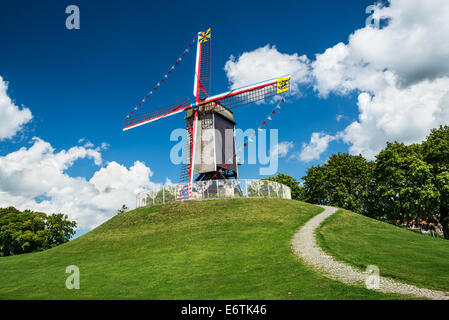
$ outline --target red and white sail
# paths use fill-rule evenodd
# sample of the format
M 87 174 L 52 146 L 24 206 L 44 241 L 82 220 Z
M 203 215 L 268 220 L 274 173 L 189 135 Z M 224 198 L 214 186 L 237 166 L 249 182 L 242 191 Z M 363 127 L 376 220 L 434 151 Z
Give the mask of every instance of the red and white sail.
M 177 104 L 133 116 L 126 119 L 125 122 L 124 131 L 173 115 L 174 115 L 192 108 L 198 107 L 202 105 L 215 102 L 229 109 L 236 108 L 248 104 L 266 99 L 289 90 L 290 76 L 286 76 L 272 79 L 236 89 L 204 99 L 204 101 L 188 104 L 189 100 L 187 99 Z

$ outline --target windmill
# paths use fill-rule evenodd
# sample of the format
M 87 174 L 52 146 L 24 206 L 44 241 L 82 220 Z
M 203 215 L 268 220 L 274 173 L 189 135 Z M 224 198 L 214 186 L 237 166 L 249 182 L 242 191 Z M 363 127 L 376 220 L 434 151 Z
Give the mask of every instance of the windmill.
M 206 32 L 198 32 L 195 70 L 194 75 L 194 88 L 193 93 L 196 100 L 191 104 L 189 99 L 163 108 L 139 114 L 128 116 L 125 120 L 123 131 L 131 129 L 178 113 L 185 112 L 187 146 L 180 177 L 180 185 L 184 186 L 178 194 L 178 199 L 191 199 L 191 186 L 195 176 L 197 181 L 238 178 L 238 167 L 235 143 L 235 123 L 232 109 L 248 104 L 266 99 L 285 92 L 289 91 L 290 76 L 284 76 L 257 83 L 216 95 L 210 97 L 210 62 L 211 32 L 209 28 Z

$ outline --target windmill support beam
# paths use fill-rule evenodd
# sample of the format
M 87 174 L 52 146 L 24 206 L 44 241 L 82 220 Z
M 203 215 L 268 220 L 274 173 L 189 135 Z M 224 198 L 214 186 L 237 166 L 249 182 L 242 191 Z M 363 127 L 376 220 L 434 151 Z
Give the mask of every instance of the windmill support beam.
M 199 115 L 198 110 L 195 110 L 194 113 L 193 125 L 191 129 L 192 131 L 192 136 L 190 164 L 189 183 L 189 200 L 191 197 L 192 187 L 191 185 L 193 181 L 195 167 L 196 155 L 196 146 L 198 127 L 198 117 Z

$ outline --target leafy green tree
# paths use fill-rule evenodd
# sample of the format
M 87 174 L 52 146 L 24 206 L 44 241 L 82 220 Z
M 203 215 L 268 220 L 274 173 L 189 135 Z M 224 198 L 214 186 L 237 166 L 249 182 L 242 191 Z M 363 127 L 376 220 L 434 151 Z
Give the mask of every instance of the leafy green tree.
M 306 201 L 313 203 L 325 205 L 332 205 L 361 213 L 365 210 L 364 201 L 367 197 L 368 193 L 368 185 L 372 178 L 372 164 L 361 155 L 355 156 L 344 153 L 339 153 L 331 156 L 325 164 L 313 167 L 311 167 L 303 178 L 304 182 L 305 194 Z
M 261 180 L 267 180 L 277 182 L 287 186 L 291 189 L 291 193 L 292 199 L 297 200 L 304 200 L 305 198 L 304 188 L 300 186 L 298 181 L 294 178 L 286 174 L 280 173 L 279 172 L 276 176 L 267 178 Z
M 433 129 L 422 145 L 422 151 L 424 159 L 428 164 L 432 166 L 433 182 L 438 194 L 437 205 L 437 214 L 443 227 L 444 238 L 449 240 L 449 126 L 441 126 L 437 129 Z
M 13 207 L 7 208 L 0 208 L 0 251 L 3 256 L 25 253 L 47 249 L 68 241 L 75 234 L 76 222 L 68 220 L 67 215 L 61 214 L 57 214 L 47 215 L 44 213 L 27 210 L 22 212 Z
M 49 246 L 53 247 L 58 245 L 69 241 L 71 237 L 75 234 L 75 231 L 77 224 L 75 221 L 69 221 L 68 216 L 61 213 L 56 213 L 58 214 L 53 214 L 46 216 L 45 223 L 45 230 L 50 232 L 49 242 Z M 46 245 L 45 248 L 49 248 Z
M 394 223 L 408 222 L 412 220 L 419 219 L 429 222 L 438 222 L 442 224 L 445 239 L 449 239 L 449 126 L 443 126 L 435 128 L 422 144 L 407 145 L 398 142 L 388 143 L 385 149 L 378 154 L 375 162 L 368 162 L 361 156 L 353 156 L 346 154 L 337 154 L 330 157 L 327 163 L 309 168 L 304 178 L 304 189 L 306 201 L 317 204 L 337 206 L 358 212 L 371 217 Z
M 327 167 L 324 165 L 317 165 L 319 166 L 314 166 L 308 169 L 306 175 L 302 178 L 304 181 L 305 201 L 315 204 L 322 205 L 327 205 L 331 204 L 329 196 L 327 190 L 328 185 L 327 180 Z
M 423 159 L 420 145 L 413 145 L 407 146 L 403 143 L 396 142 L 392 143 L 387 143 L 387 147 L 377 155 L 374 173 L 375 180 L 377 187 L 377 199 L 376 212 L 378 218 L 394 223 L 401 223 L 410 221 L 418 218 L 426 220 L 431 220 L 435 215 L 435 204 L 438 197 L 438 193 L 433 183 L 432 166 L 426 163 Z

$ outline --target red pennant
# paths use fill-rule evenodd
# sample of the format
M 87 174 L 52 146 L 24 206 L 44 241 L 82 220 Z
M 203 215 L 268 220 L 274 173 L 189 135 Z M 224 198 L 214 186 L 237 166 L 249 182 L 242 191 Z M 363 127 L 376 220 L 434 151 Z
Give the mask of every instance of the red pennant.
M 190 44 L 189 47 L 192 47 L 192 44 Z
M 165 82 L 165 80 L 163 79 L 161 79 L 161 82 Z
M 286 101 L 282 98 L 281 101 L 283 103 Z
M 171 73 L 171 70 L 169 70 L 168 73 Z
M 138 106 L 141 106 L 141 103 L 139 103 Z
M 244 143 L 244 147 L 247 147 L 247 143 Z
M 237 154 L 232 155 L 235 157 L 237 157 Z
M 149 98 L 148 94 L 146 97 L 147 98 Z
M 276 114 L 275 109 L 274 111 L 273 109 L 272 114 Z
M 182 55 L 184 58 L 185 54 L 185 53 L 183 53 Z
M 265 121 L 264 120 L 263 124 L 265 127 L 267 125 Z
M 174 63 L 177 65 L 178 63 L 178 61 Z
M 227 164 L 225 164 L 224 167 L 226 170 L 228 168 Z

